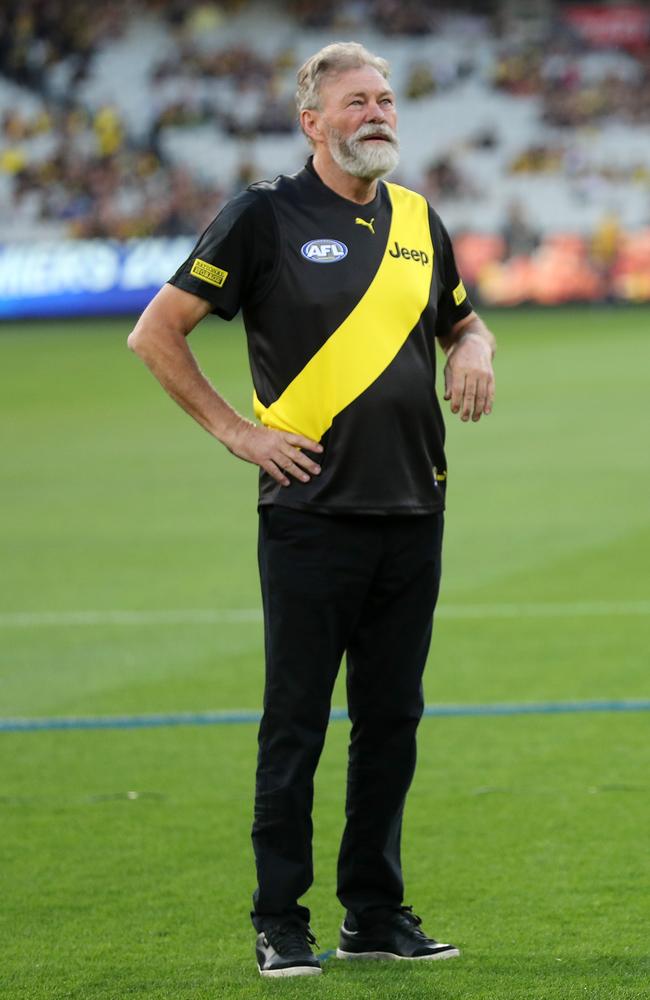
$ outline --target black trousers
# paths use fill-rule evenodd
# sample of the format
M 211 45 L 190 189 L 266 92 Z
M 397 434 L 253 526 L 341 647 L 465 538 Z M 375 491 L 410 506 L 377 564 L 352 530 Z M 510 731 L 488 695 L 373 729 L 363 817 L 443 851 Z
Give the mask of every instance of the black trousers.
M 381 516 L 332 516 L 268 505 L 260 509 L 259 560 L 265 623 L 266 678 L 263 716 L 260 727 L 253 838 L 258 882 L 254 897 L 253 923 L 259 931 L 267 919 L 294 913 L 309 921 L 309 910 L 297 902 L 313 883 L 312 832 L 313 779 L 327 730 L 332 690 L 343 655 L 347 651 L 347 696 L 352 729 L 349 753 L 345 827 L 338 860 L 337 896 L 347 910 L 357 916 L 374 907 L 399 907 L 403 901 L 400 843 L 404 803 L 416 765 L 416 730 L 423 711 L 422 675 L 430 642 L 433 613 L 439 589 L 443 515 Z

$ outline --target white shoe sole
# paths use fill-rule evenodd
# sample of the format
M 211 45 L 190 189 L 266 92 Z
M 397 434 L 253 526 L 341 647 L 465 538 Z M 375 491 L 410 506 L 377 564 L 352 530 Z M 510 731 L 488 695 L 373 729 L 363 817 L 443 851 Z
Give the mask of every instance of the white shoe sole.
M 322 974 L 322 968 L 306 966 L 302 967 L 298 966 L 289 968 L 277 969 L 259 970 L 261 976 L 271 978 L 305 976 L 311 976 Z
M 423 960 L 443 960 L 456 957 L 460 957 L 460 951 L 456 948 L 446 950 L 442 952 L 419 956 L 402 956 L 391 953 L 381 952 L 350 953 L 337 948 L 336 957 L 340 959 L 348 959 L 352 960 L 357 959 L 394 960 L 418 961 Z

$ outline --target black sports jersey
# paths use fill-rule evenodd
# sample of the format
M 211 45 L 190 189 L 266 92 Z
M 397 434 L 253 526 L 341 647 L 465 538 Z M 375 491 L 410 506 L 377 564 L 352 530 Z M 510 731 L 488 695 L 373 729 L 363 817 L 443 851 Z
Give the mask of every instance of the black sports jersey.
M 242 308 L 254 386 L 254 407 L 257 418 L 267 426 L 303 434 L 322 443 L 324 452 L 316 457 L 323 471 L 306 483 L 294 480 L 285 488 L 262 470 L 260 477 L 260 505 L 273 503 L 325 512 L 356 513 L 431 513 L 443 509 L 446 472 L 443 419 L 435 392 L 435 335 L 445 336 L 455 324 L 472 310 L 456 268 L 451 243 L 441 220 L 421 195 L 394 184 L 379 181 L 375 200 L 363 206 L 339 196 L 321 181 L 310 162 L 298 173 L 253 185 L 226 206 L 200 238 L 191 255 L 172 278 L 170 283 L 210 301 L 214 312 L 229 320 Z

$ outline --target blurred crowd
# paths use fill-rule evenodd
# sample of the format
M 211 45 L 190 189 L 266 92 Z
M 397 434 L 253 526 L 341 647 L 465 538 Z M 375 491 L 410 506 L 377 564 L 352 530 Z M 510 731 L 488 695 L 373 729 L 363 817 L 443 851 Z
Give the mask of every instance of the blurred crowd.
M 120 35 L 129 13 L 129 0 L 119 0 L 90 4 L 85 0 L 4 0 L 0 6 L 0 74 L 47 95 L 49 88 L 49 73 L 59 62 L 70 61 L 74 66 L 71 80 L 73 89 L 88 76 L 94 55 L 100 47 Z
M 421 0 L 355 0 L 354 4 L 341 0 L 332 0 L 327 5 L 317 0 L 292 0 L 290 7 L 300 25 L 307 28 L 348 29 L 370 24 L 378 30 L 386 34 L 408 36 L 414 36 L 433 33 L 439 21 L 439 5 Z
M 27 104 L 0 103 L 0 220 L 10 212 L 18 227 L 54 222 L 74 236 L 127 238 L 135 236 L 193 234 L 203 229 L 227 197 L 265 172 L 243 152 L 236 176 L 216 185 L 169 158 L 164 140 L 169 131 L 207 125 L 220 135 L 245 143 L 260 135 L 292 136 L 296 127 L 293 93 L 298 54 L 286 43 L 273 52 L 258 50 L 251 40 L 225 43 L 220 32 L 229 19 L 252 9 L 253 0 L 101 0 L 5 0 L 0 9 L 0 80 L 10 81 L 30 96 Z M 539 100 L 540 138 L 514 151 L 505 167 L 510 176 L 547 174 L 562 177 L 578 194 L 596 190 L 601 183 L 650 187 L 650 162 L 644 157 L 621 164 L 592 158 L 574 141 L 579 129 L 595 129 L 614 118 L 631 129 L 650 122 L 650 48 L 595 50 L 574 31 L 553 21 L 529 34 L 510 31 L 506 18 L 487 2 L 459 6 L 457 10 L 489 11 L 493 53 L 488 66 L 471 44 L 428 59 L 420 52 L 400 81 L 399 100 L 417 102 L 448 93 L 471 79 L 505 93 Z M 631 250 L 612 215 L 603 214 L 602 231 L 580 241 L 548 243 L 527 221 L 524 205 L 513 200 L 506 213 L 501 232 L 490 238 L 460 237 L 470 277 L 497 301 L 500 286 L 525 299 L 532 272 L 520 262 L 536 260 L 535 274 L 568 259 L 579 260 L 584 287 L 623 287 L 631 261 L 645 260 L 643 240 Z M 84 101 L 84 85 L 92 79 L 96 57 L 123 37 L 133 19 L 146 14 L 166 26 L 170 41 L 147 71 L 150 96 L 145 130 L 134 136 L 118 102 L 91 107 Z M 414 37 L 435 34 L 451 9 L 418 0 L 288 0 L 287 11 L 302 28 L 340 29 L 342 36 L 368 24 L 391 36 Z M 500 138 L 487 124 L 455 147 L 432 158 L 414 184 L 435 204 L 481 199 L 480 180 L 463 166 L 463 152 L 495 148 Z M 66 66 L 65 92 L 51 84 L 60 66 Z M 513 273 L 502 268 L 513 261 Z
M 245 45 L 232 46 L 214 51 L 204 52 L 195 44 L 185 41 L 171 58 L 163 60 L 154 67 L 151 74 L 151 84 L 155 90 L 157 106 L 151 128 L 153 139 L 164 127 L 210 123 L 231 136 L 245 138 L 267 134 L 289 134 L 295 129 L 295 106 L 292 94 L 287 93 L 284 83 L 288 69 L 295 67 L 295 57 L 291 51 L 281 52 L 273 59 L 266 58 Z
M 639 156 L 637 160 L 623 165 L 612 161 L 591 161 L 574 142 L 556 142 L 550 141 L 546 143 L 536 143 L 526 147 L 513 158 L 510 164 L 510 173 L 515 174 L 552 174 L 557 173 L 575 184 L 578 190 L 582 184 L 586 186 L 595 181 L 601 180 L 624 184 L 640 184 L 650 189 L 650 158 Z
M 94 115 L 80 108 L 64 109 L 44 103 L 33 117 L 19 112 L 6 112 L 1 123 L 0 172 L 13 177 L 11 213 L 15 230 L 29 227 L 39 220 L 63 222 L 70 236 L 125 238 L 141 236 L 193 234 L 205 227 L 214 214 L 214 206 L 225 198 L 226 193 L 203 184 L 188 171 L 164 164 L 152 149 L 129 144 L 118 112 L 111 106 L 101 107 Z
M 558 38 L 547 40 L 543 46 L 527 44 L 505 46 L 494 67 L 493 80 L 495 86 L 512 94 L 540 96 L 542 103 L 542 121 L 549 125 L 565 128 L 577 128 L 596 124 L 613 115 L 631 125 L 650 123 L 650 52 L 631 53 L 615 52 L 588 53 L 584 41 L 570 37 L 566 29 Z
M 0 74 L 28 90 L 35 99 L 29 113 L 19 108 L 5 110 L 1 123 L 0 175 L 11 178 L 11 208 L 24 224 L 51 221 L 64 223 L 72 236 L 116 236 L 193 233 L 201 229 L 233 190 L 209 184 L 168 162 L 161 139 L 167 129 L 207 125 L 233 139 L 246 140 L 262 135 L 289 135 L 295 131 L 294 81 L 298 58 L 290 47 L 265 56 L 247 44 L 205 45 L 205 37 L 218 37 L 218 30 L 231 14 L 250 6 L 245 0 L 214 3 L 209 0 L 105 0 L 95 5 L 86 0 L 7 0 L 0 10 Z M 158 15 L 172 33 L 175 45 L 150 68 L 150 122 L 145 139 L 131 136 L 118 106 L 109 104 L 92 110 L 83 103 L 83 85 L 92 74 L 96 54 L 124 36 L 125 27 L 138 12 Z M 302 26 L 352 26 L 370 19 L 386 33 L 410 35 L 432 32 L 441 14 L 435 4 L 409 0 L 356 0 L 324 5 L 313 0 L 295 0 L 288 6 Z M 470 58 L 415 62 L 406 81 L 404 97 L 413 101 L 450 90 L 475 70 Z M 450 159 L 442 158 L 428 168 L 420 184 L 432 198 L 471 196 L 473 189 Z M 234 185 L 256 179 L 256 165 L 243 159 Z M 66 72 L 65 95 L 52 87 L 53 74 L 64 65 Z
M 570 302 L 610 301 L 647 302 L 650 298 L 650 227 L 629 234 L 622 231 L 616 217 L 606 214 L 591 237 L 562 233 L 547 236 L 542 239 L 530 230 L 520 232 L 524 238 L 517 251 L 509 241 L 512 237 L 512 222 L 507 224 L 502 234 L 458 233 L 454 242 L 457 260 L 465 281 L 480 301 L 499 306 L 511 306 L 529 303 L 556 305 Z M 521 208 L 513 207 L 513 212 L 518 213 Z

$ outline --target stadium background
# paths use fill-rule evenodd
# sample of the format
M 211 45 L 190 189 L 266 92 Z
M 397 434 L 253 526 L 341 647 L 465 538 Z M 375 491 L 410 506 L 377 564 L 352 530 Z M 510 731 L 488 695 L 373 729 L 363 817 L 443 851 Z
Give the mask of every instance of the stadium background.
M 465 957 L 442 968 L 342 968 L 331 960 L 316 990 L 336 998 L 639 998 L 647 996 L 648 800 L 648 542 L 647 379 L 650 282 L 650 11 L 647 4 L 457 3 L 453 5 L 377 0 L 291 4 L 29 0 L 0 7 L 0 356 L 2 447 L 0 729 L 3 890 L 0 985 L 7 997 L 160 998 L 247 997 L 265 993 L 254 969 L 247 912 L 253 876 L 249 839 L 256 714 L 261 700 L 262 634 L 255 564 L 255 469 L 234 460 L 178 412 L 124 346 L 132 317 L 173 271 L 221 204 L 250 180 L 297 168 L 308 150 L 295 129 L 292 101 L 296 65 L 333 38 L 357 38 L 391 59 L 399 104 L 402 162 L 397 179 L 428 194 L 452 232 L 463 276 L 499 341 L 497 406 L 490 420 L 468 428 L 448 418 L 450 469 L 445 578 L 425 689 L 432 714 L 421 723 L 419 768 L 408 808 L 404 849 L 410 901 L 434 932 L 461 945 Z M 332 725 L 317 781 L 315 927 L 324 954 L 335 945 L 339 910 L 333 895 L 335 850 L 342 823 L 347 726 Z M 252 409 L 243 329 L 211 318 L 191 338 L 202 367 L 242 413 Z M 346 704 L 341 678 L 333 705 Z
M 392 63 L 404 154 L 396 179 L 423 192 L 437 205 L 455 239 L 460 266 L 479 302 L 498 305 L 600 300 L 634 302 L 650 299 L 650 173 L 647 129 L 650 122 L 650 14 L 646 5 L 559 5 L 547 2 L 446 5 L 395 0 L 271 3 L 154 2 L 29 0 L 3 3 L 0 90 L 2 149 L 0 160 L 0 289 L 4 315 L 135 309 L 158 287 L 225 199 L 251 181 L 295 169 L 305 156 L 306 144 L 296 128 L 293 100 L 296 68 L 307 55 L 334 37 L 353 37 L 385 53 Z

